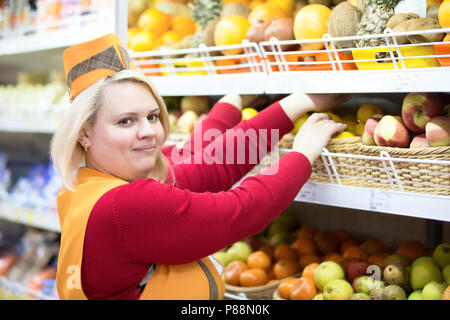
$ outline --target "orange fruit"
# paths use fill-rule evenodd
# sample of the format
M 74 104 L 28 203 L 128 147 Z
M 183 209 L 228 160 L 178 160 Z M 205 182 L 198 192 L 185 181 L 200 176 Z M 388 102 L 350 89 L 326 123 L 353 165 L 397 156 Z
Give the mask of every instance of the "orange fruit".
M 377 265 L 381 267 L 384 265 L 384 261 L 387 256 L 389 256 L 389 253 L 385 252 L 376 252 L 370 255 L 369 256 L 368 261 L 370 265 Z
M 317 293 L 317 289 L 315 286 L 314 281 L 310 278 L 305 278 L 301 277 L 295 282 L 294 283 L 290 292 L 289 296 L 290 300 L 312 300 Z
M 439 22 L 442 28 L 449 28 L 450 26 L 450 0 L 446 0 L 442 2 L 439 8 L 438 15 Z
M 450 285 L 444 290 L 441 300 L 450 300 Z
M 283 260 L 278 260 L 274 265 L 273 269 L 274 273 L 276 279 L 282 279 L 295 274 L 299 272 L 299 267 L 297 262 L 292 260 L 286 259 L 281 259 Z
M 266 253 L 263 251 L 259 250 L 253 252 L 248 256 L 247 260 L 247 264 L 250 269 L 257 268 L 263 269 L 267 272 L 270 270 L 272 262 L 270 256 Z
M 289 295 L 292 288 L 294 282 L 298 280 L 298 278 L 288 278 L 290 279 L 283 280 L 277 288 L 279 296 L 284 299 L 289 299 Z
M 359 245 L 354 241 L 352 240 L 347 240 L 343 242 L 340 246 L 340 250 L 339 250 L 342 255 L 343 253 L 348 247 L 357 246 Z
M 168 45 L 179 42 L 180 41 L 183 39 L 183 36 L 179 34 L 179 33 L 175 31 L 170 30 L 163 33 L 160 38 L 161 44 L 162 45 Z
M 425 246 L 421 243 L 417 241 L 404 241 L 400 242 L 395 253 L 403 255 L 410 259 L 412 261 L 413 261 L 422 256 L 425 254 Z
M 269 281 L 267 274 L 263 269 L 256 268 L 254 269 L 248 269 L 242 272 L 240 276 L 240 283 L 242 287 L 252 287 L 264 285 Z
M 268 22 L 272 21 L 275 17 L 280 18 L 286 18 L 288 17 L 284 10 L 279 7 L 276 5 L 269 3 L 264 3 L 255 7 L 249 14 L 247 18 L 251 25 L 257 24 L 256 23 L 260 20 L 262 20 Z
M 274 257 L 274 252 L 275 248 L 273 246 L 269 245 L 264 245 L 258 250 L 265 252 L 273 261 Z
M 252 10 L 258 6 L 262 4 L 264 4 L 264 2 L 259 0 L 253 0 L 249 3 L 248 7 Z
M 314 254 L 317 252 L 315 244 L 313 241 L 306 238 L 302 238 L 300 237 L 291 244 L 291 248 L 295 249 L 296 250 L 296 254 L 300 257 L 307 254 Z
M 237 15 L 230 15 L 220 19 L 216 26 L 214 33 L 214 40 L 216 46 L 221 46 L 237 44 L 241 44 L 243 40 L 247 38 L 247 31 L 250 27 L 250 23 L 245 17 Z M 235 55 L 239 54 L 243 52 L 243 48 L 239 48 L 235 49 L 227 49 L 220 51 L 225 55 Z
M 300 270 L 302 270 L 307 266 L 313 263 L 318 263 L 322 262 L 322 259 L 316 254 L 306 254 L 299 259 L 299 264 Z
M 319 253 L 324 254 L 335 252 L 339 249 L 340 243 L 339 239 L 333 232 L 329 231 L 320 231 L 314 236 L 314 240 L 313 240 Z
M 282 9 L 288 17 L 292 17 L 293 14 L 295 9 L 295 1 L 293 0 L 268 0 L 266 3 L 275 5 Z
M 147 51 L 151 51 L 156 45 L 157 41 L 157 37 L 152 31 L 142 31 L 138 32 L 132 37 L 129 48 L 136 52 Z
M 268 284 L 272 284 L 277 283 L 280 281 L 277 279 L 271 279 L 266 283 Z
M 383 252 L 385 251 L 385 247 L 383 244 L 383 243 L 376 239 L 373 238 L 365 240 L 363 243 L 361 243 L 360 247 L 370 255 L 377 252 Z
M 347 230 L 339 229 L 335 229 L 333 230 L 329 230 L 339 239 L 340 243 L 342 243 L 347 240 L 351 240 L 351 238 L 350 234 Z
M 302 275 L 300 275 L 304 278 L 308 278 L 313 279 L 315 270 L 316 270 L 320 263 L 319 262 L 316 262 L 312 263 L 303 268 Z
M 294 249 L 291 248 L 288 244 L 284 243 L 277 246 L 276 246 L 274 253 L 274 257 L 276 260 L 287 259 L 293 260 L 297 260 L 298 258 L 297 254 Z
M 343 258 L 350 260 L 348 259 L 356 258 L 365 261 L 369 260 L 368 259 L 368 254 L 360 247 L 353 246 L 348 248 L 343 252 L 342 256 L 345 257 Z
M 322 38 L 324 34 L 328 32 L 328 19 L 331 12 L 331 9 L 324 5 L 320 4 L 311 4 L 305 6 L 299 10 L 294 20 L 294 34 L 296 39 L 298 40 L 315 39 Z M 318 42 L 316 43 L 309 43 L 301 44 L 302 50 L 319 50 L 324 48 L 324 42 Z
M 196 31 L 196 27 L 195 23 L 191 18 L 184 16 L 176 16 L 178 17 L 174 17 L 171 21 L 172 26 L 172 30 L 178 33 L 184 37 L 188 35 L 194 34 Z
M 154 8 L 149 8 L 142 13 L 139 18 L 138 23 L 139 28 L 148 31 L 152 31 L 158 36 L 166 31 L 170 30 L 172 17 L 168 14 L 158 9 Z
M 274 272 L 272 267 L 268 272 L 268 274 L 267 272 L 269 280 L 275 279 L 276 281 L 278 281 L 278 279 L 276 279 L 275 278 Z
M 315 235 L 319 232 L 319 230 L 315 228 L 303 228 L 305 229 L 300 229 L 297 234 L 297 238 L 306 238 L 312 240 L 313 240 Z
M 247 264 L 244 262 L 240 260 L 237 260 L 230 262 L 227 266 L 224 271 L 224 278 L 226 283 L 230 285 L 237 286 L 241 285 L 240 284 L 240 277 L 243 271 L 247 270 L 248 268 Z

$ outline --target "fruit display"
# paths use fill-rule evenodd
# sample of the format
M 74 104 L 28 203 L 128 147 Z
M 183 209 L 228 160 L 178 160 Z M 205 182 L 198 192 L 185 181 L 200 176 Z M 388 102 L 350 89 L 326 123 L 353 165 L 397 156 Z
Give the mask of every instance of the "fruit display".
M 363 140 L 363 145 L 373 145 L 389 147 L 411 148 L 441 147 L 450 145 L 450 118 L 447 113 L 449 97 L 448 94 L 411 92 L 405 96 L 402 105 L 400 115 L 383 115 L 380 110 L 373 109 L 367 115 L 364 129 Z
M 450 285 L 450 244 L 442 243 L 433 248 L 427 248 L 420 241 L 402 241 L 390 247 L 373 237 L 358 240 L 347 231 L 342 229 L 322 230 L 312 227 L 298 229 L 296 238 L 290 245 L 298 254 L 301 273 L 299 277 L 282 280 L 274 293 L 274 299 L 297 300 L 439 300 L 448 300 L 448 292 Z M 307 262 L 302 264 L 302 260 Z

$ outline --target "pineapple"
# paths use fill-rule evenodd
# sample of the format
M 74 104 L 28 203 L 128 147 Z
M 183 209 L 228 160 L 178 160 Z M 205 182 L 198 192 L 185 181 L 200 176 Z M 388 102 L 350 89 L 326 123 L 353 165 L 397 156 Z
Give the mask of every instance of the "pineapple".
M 211 37 L 214 33 L 215 26 L 220 16 L 222 8 L 222 0 L 195 0 L 195 2 L 187 4 L 192 10 L 192 14 L 195 21 L 199 24 L 199 29 L 193 38 L 191 43 L 192 47 L 198 47 L 202 43 L 208 46 L 213 46 L 214 44 L 213 36 Z
M 364 4 L 364 11 L 360 22 L 358 28 L 357 36 L 365 35 L 382 34 L 390 17 L 394 15 L 394 9 L 401 0 L 363 0 Z M 375 38 L 373 39 L 362 39 L 357 42 L 357 47 L 372 47 L 381 46 L 386 44 L 383 38 Z

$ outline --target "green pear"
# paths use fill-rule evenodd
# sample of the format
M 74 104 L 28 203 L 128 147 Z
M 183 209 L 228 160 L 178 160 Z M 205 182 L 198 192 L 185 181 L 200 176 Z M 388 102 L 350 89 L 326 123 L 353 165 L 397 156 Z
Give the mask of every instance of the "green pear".
M 226 267 L 228 265 L 229 261 L 229 257 L 226 251 L 220 251 L 215 253 L 214 252 L 213 257 L 224 267 Z
M 439 264 L 441 269 L 450 264 L 450 243 L 442 243 L 437 246 L 433 252 L 433 259 L 435 259 L 438 263 Z
M 446 287 L 444 284 L 435 281 L 431 281 L 425 285 L 422 291 L 422 299 L 425 300 L 441 300 L 443 292 L 445 291 Z
M 406 268 L 406 267 L 399 263 L 394 263 L 386 266 L 383 272 L 383 276 L 384 280 L 385 281 L 389 284 L 395 284 L 400 286 L 404 286 L 407 283 L 408 279 L 408 272 Z
M 398 285 L 392 284 L 384 288 L 383 291 L 382 296 L 382 300 L 405 300 L 407 299 L 406 294 L 404 289 Z
M 441 268 L 440 267 L 437 261 L 431 257 L 427 256 L 423 256 L 418 258 L 412 263 L 411 268 L 412 268 L 421 263 L 425 261 L 427 261 L 433 263 L 439 268 Z
M 235 243 L 227 250 L 227 253 L 229 261 L 230 262 L 235 260 L 239 260 L 246 261 L 248 257 L 252 251 L 252 248 L 248 244 L 243 241 L 239 241 Z
M 324 299 L 327 300 L 349 300 L 350 298 L 354 293 L 352 286 L 346 280 L 340 279 L 333 279 L 326 283 L 326 284 L 323 290 Z
M 447 285 L 450 285 L 450 265 L 447 265 L 442 271 L 443 281 L 445 281 Z
M 442 281 L 442 276 L 440 271 L 438 267 L 434 264 L 430 262 L 425 261 L 417 265 L 411 269 L 410 276 L 410 283 L 412 290 L 416 290 L 423 289 L 426 284 L 431 281 L 435 281 L 440 282 Z
M 349 300 L 370 300 L 370 298 L 368 294 L 366 293 L 358 292 L 360 293 L 355 293 L 351 296 Z
M 326 261 L 321 263 L 320 263 L 314 273 L 313 279 L 316 286 L 319 290 L 324 290 L 325 285 L 330 281 L 336 279 L 340 279 L 345 280 L 345 273 L 342 267 L 337 263 L 333 261 Z
M 409 295 L 408 300 L 422 300 L 422 290 L 418 290 L 414 291 Z

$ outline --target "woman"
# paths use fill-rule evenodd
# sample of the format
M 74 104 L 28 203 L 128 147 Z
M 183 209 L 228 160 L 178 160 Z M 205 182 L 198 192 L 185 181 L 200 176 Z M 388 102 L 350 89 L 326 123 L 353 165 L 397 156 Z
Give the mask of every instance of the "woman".
M 224 294 L 224 285 L 209 255 L 237 241 L 259 232 L 288 207 L 310 175 L 312 164 L 332 135 L 344 129 L 345 125 L 332 122 L 326 114 L 313 114 L 304 125 L 294 139 L 292 150 L 263 173 L 243 180 L 237 188 L 229 189 L 256 165 L 250 158 L 256 154 L 256 163 L 274 146 L 280 137 L 292 130 L 294 121 L 306 111 L 325 111 L 346 100 L 347 96 L 292 94 L 267 108 L 251 119 L 240 122 L 241 97 L 233 95 L 224 96 L 210 113 L 204 128 L 219 130 L 223 135 L 211 134 L 208 139 L 195 140 L 196 131 L 187 145 L 192 147 L 180 157 L 172 158 L 173 150 L 164 153 L 162 147 L 169 134 L 168 114 L 162 99 L 145 76 L 130 67 L 125 51 L 116 36 L 109 35 L 68 49 L 64 53 L 66 74 L 72 99 L 70 110 L 61 123 L 52 141 L 51 155 L 66 187 L 58 196 L 57 203 L 61 226 L 61 245 L 58 261 L 57 287 L 61 299 L 222 299 Z M 246 135 L 251 131 L 258 135 Z

